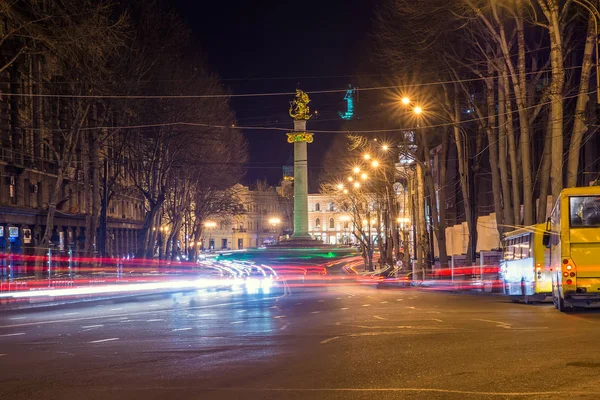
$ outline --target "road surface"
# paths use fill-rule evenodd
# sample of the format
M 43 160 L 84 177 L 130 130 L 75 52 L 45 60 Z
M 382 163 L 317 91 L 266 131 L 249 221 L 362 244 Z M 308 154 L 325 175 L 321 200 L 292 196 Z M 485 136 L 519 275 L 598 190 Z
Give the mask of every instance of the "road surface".
M 65 306 L 41 310 L 4 313 L 0 317 L 0 399 L 9 399 L 419 399 L 448 399 L 517 398 L 521 399 L 600 398 L 600 312 L 561 314 L 550 305 L 519 305 L 502 298 L 442 293 L 413 289 L 380 290 L 367 286 L 337 286 L 324 288 L 292 288 L 292 292 L 257 295 L 224 292 L 187 294 L 168 297 Z

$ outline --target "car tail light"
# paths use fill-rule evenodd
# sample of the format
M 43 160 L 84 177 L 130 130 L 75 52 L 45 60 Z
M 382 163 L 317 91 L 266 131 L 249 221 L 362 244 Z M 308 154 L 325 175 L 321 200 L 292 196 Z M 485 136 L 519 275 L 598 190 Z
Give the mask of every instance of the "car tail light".
M 569 279 L 566 281 L 567 285 L 571 285 L 572 284 L 572 280 L 570 279 Z
M 568 277 L 569 275 L 569 273 L 568 272 L 564 272 L 563 275 L 564 277 Z

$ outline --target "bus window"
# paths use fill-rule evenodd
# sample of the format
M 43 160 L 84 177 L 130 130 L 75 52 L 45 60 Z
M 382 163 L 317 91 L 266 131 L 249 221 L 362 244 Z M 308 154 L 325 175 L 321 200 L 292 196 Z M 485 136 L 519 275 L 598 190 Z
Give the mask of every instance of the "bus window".
M 513 239 L 513 246 L 512 244 L 513 250 L 513 258 L 514 260 L 518 260 L 521 259 L 521 251 L 520 247 L 521 241 L 521 237 L 518 237 Z
M 521 249 L 521 259 L 525 259 L 530 257 L 530 233 L 526 235 L 522 236 Z
M 505 260 L 508 261 L 512 261 L 514 258 L 514 238 L 513 240 L 512 238 L 505 241 Z
M 576 197 L 569 197 L 569 206 L 570 226 L 574 228 L 581 227 L 600 227 L 600 198 L 595 196 L 578 196 Z

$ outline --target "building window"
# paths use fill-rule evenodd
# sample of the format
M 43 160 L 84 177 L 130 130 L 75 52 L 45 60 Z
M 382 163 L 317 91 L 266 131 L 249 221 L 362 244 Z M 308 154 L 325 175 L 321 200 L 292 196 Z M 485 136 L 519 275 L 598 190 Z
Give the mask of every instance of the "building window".
M 315 226 L 316 228 L 320 228 L 320 218 L 316 218 L 315 222 Z
M 320 211 L 320 205 L 321 204 L 317 203 L 315 205 L 315 211 Z
M 333 202 L 332 201 L 329 205 L 329 211 L 335 211 L 335 207 Z
M 334 229 L 335 227 L 335 225 L 334 218 L 330 218 L 329 221 L 329 227 L 330 229 Z

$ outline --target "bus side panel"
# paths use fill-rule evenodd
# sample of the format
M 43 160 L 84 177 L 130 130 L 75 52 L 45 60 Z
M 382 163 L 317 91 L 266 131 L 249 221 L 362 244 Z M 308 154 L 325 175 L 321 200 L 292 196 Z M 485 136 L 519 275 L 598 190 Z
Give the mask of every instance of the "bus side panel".
M 534 266 L 533 265 L 534 259 L 530 257 L 523 259 L 504 262 L 506 271 L 504 276 L 506 291 L 506 295 L 523 295 L 522 288 L 525 287 L 525 295 L 533 295 L 535 292 Z
M 543 233 L 545 228 L 545 224 L 536 224 L 536 230 L 534 234 L 534 253 L 535 275 L 535 292 L 541 294 L 550 294 L 552 291 L 552 277 L 550 269 L 550 250 L 543 245 Z

